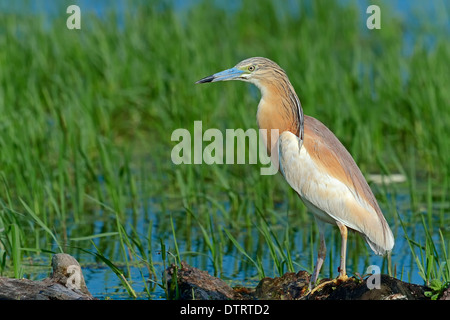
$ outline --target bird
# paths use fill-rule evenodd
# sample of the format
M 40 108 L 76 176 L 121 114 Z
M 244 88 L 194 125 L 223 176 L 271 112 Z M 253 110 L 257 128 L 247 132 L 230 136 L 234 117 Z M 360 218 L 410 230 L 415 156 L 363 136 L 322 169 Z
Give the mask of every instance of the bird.
M 334 134 L 321 122 L 313 117 L 304 115 L 300 101 L 286 73 L 276 62 L 264 57 L 252 57 L 242 61 L 231 68 L 198 80 L 195 84 L 223 81 L 238 80 L 254 84 L 262 93 L 257 109 L 256 118 L 259 129 L 266 129 L 267 137 L 263 139 L 272 162 L 277 162 L 279 170 L 292 189 L 296 192 L 316 221 L 319 233 L 319 240 L 317 258 L 309 284 L 309 290 L 319 288 L 316 284 L 322 266 L 326 256 L 325 227 L 330 224 L 338 227 L 341 237 L 341 245 L 339 274 L 334 282 L 349 280 L 346 271 L 346 255 L 348 231 L 352 230 L 361 235 L 376 255 L 390 254 L 395 242 L 393 234 L 381 210 L 375 197 L 363 175 L 350 153 Z

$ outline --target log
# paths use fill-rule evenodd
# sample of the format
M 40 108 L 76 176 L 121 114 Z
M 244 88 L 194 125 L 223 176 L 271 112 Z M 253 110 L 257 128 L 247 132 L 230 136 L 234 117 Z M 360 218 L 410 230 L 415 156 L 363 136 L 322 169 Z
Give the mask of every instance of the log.
M 182 261 L 181 264 L 181 268 L 173 264 L 165 271 L 166 273 L 165 277 L 168 279 L 169 299 L 192 300 L 238 300 L 242 298 L 240 293 L 232 288 L 224 281 L 218 278 L 211 276 L 208 272 L 189 266 L 186 262 Z M 177 281 L 173 282 L 175 278 Z
M 448 289 L 445 289 L 442 295 L 439 299 L 440 300 L 450 300 L 450 286 L 448 287 L 446 288 Z
M 232 287 L 223 280 L 211 275 L 207 272 L 190 266 L 182 260 L 181 266 L 173 265 L 164 271 L 169 291 L 169 299 L 188 300 L 430 300 L 425 295 L 425 291 L 430 291 L 429 287 L 407 283 L 387 275 L 380 275 L 380 288 L 369 289 L 368 279 L 353 277 L 344 282 L 328 283 L 312 294 L 307 290 L 311 275 L 305 271 L 300 271 L 296 273 L 286 273 L 280 277 L 262 279 L 254 289 L 241 286 Z M 27 279 L 15 279 L 0 277 L 0 300 L 96 300 L 87 289 L 79 263 L 71 256 L 67 254 L 57 254 L 52 257 L 52 273 L 49 278 L 39 281 L 34 281 Z M 450 300 L 450 288 L 447 288 L 440 297 L 441 300 Z M 329 280 L 324 278 L 320 284 Z
M 168 280 L 169 298 L 183 300 L 429 300 L 424 293 L 430 289 L 425 286 L 407 283 L 387 275 L 380 275 L 379 288 L 373 288 L 373 279 L 352 277 L 343 282 L 326 282 L 331 279 L 323 279 L 319 284 L 326 283 L 322 288 L 312 293 L 309 292 L 308 287 L 311 275 L 305 271 L 300 271 L 296 273 L 287 273 L 279 277 L 262 279 L 255 288 L 236 287 L 232 288 L 224 281 L 210 275 L 206 272 L 190 266 L 184 260 L 180 266 L 173 265 L 165 270 L 165 276 Z
M 68 254 L 61 253 L 55 254 L 52 258 L 52 273 L 50 277 L 39 281 L 35 281 L 27 279 L 17 279 L 4 277 L 0 277 L 0 300 L 95 300 L 88 290 L 79 264 L 77 260 Z

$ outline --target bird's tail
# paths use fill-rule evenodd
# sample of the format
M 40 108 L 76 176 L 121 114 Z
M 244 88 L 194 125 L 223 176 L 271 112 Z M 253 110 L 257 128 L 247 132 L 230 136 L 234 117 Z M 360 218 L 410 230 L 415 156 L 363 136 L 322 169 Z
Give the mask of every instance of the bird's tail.
M 377 237 L 377 239 L 370 239 L 367 235 L 363 235 L 366 241 L 374 252 L 378 255 L 382 256 L 388 253 L 393 249 L 395 242 L 393 234 L 386 221 L 384 221 L 386 220 L 382 221 L 383 228 L 383 232 L 381 237 Z

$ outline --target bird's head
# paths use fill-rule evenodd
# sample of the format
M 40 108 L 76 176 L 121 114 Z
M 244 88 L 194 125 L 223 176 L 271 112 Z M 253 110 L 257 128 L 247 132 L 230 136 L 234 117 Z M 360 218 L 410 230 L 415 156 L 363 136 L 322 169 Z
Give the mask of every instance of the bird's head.
M 275 79 L 281 75 L 285 76 L 285 72 L 274 62 L 266 58 L 260 57 L 254 57 L 243 60 L 235 66 L 231 68 L 214 74 L 199 80 L 195 83 L 201 83 L 223 81 L 234 80 L 238 80 L 250 82 L 260 87 L 261 81 L 266 80 Z

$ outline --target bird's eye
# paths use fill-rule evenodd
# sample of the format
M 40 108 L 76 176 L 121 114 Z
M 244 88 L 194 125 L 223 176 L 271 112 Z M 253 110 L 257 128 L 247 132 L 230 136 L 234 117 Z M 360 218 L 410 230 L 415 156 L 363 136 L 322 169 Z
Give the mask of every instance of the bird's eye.
M 253 71 L 255 70 L 255 66 L 253 65 L 252 65 L 248 67 L 248 71 L 252 72 Z

